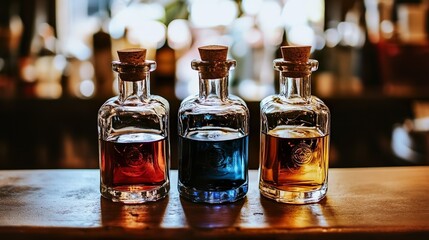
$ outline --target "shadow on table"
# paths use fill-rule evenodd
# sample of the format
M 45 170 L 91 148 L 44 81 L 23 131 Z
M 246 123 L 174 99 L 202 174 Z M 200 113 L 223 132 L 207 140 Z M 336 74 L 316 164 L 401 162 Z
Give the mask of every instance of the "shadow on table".
M 163 220 L 166 208 L 169 201 L 168 195 L 166 198 L 158 201 L 143 204 L 125 205 L 127 204 L 117 203 L 113 202 L 102 197 L 100 197 L 101 213 L 102 226 L 113 226 L 115 227 L 120 226 L 126 228 L 143 228 L 147 229 L 152 228 L 158 228 Z
M 206 229 L 213 228 L 224 228 L 233 227 L 237 219 L 246 200 L 246 198 L 233 203 L 219 204 L 212 205 L 200 203 L 195 203 L 179 198 L 187 221 L 190 227 L 197 228 L 202 228 Z
M 321 227 L 327 227 L 332 226 L 336 222 L 335 217 L 327 203 L 327 197 L 318 203 L 299 205 L 295 205 L 279 203 L 261 196 L 260 201 L 262 208 L 264 212 L 265 220 L 267 224 L 274 228 L 298 228 Z

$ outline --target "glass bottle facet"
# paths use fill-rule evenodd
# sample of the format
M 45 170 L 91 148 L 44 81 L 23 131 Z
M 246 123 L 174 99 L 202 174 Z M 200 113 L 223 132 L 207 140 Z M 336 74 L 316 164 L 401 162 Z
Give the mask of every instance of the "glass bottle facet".
M 143 59 L 137 60 L 132 58 L 128 63 L 127 59 L 113 62 L 113 71 L 118 72 L 119 88 L 119 95 L 108 100 L 99 108 L 98 117 L 99 152 L 100 176 L 100 189 L 102 196 L 116 202 L 131 203 L 140 203 L 158 200 L 165 197 L 169 191 L 169 171 L 170 153 L 168 133 L 169 129 L 169 104 L 164 98 L 150 94 L 150 72 L 156 68 L 156 62 Z M 130 49 L 124 50 L 123 54 L 137 54 L 136 51 L 143 51 L 145 56 L 145 49 Z
M 199 80 L 200 86 L 198 95 L 190 96 L 182 101 L 178 114 L 179 152 L 179 177 L 178 188 L 181 196 L 194 202 L 216 203 L 231 202 L 237 201 L 246 195 L 248 188 L 248 129 L 249 111 L 244 101 L 236 96 L 228 94 L 228 73 L 237 63 L 233 60 L 226 60 L 227 47 L 219 46 L 207 46 L 199 48 L 202 60 L 194 60 L 191 67 L 199 72 Z M 217 50 L 223 52 L 224 58 L 216 59 Z M 203 57 L 208 52 L 216 56 Z
M 283 59 L 274 59 L 274 69 L 280 72 L 280 94 L 269 96 L 262 100 L 260 106 L 261 123 L 260 150 L 260 166 L 259 170 L 260 178 L 259 187 L 262 195 L 279 202 L 298 204 L 317 202 L 325 197 L 327 190 L 329 151 L 330 113 L 328 107 L 318 98 L 311 95 L 311 72 L 316 70 L 319 62 L 311 59 L 297 60 L 293 58 L 285 60 L 285 54 L 292 54 L 296 50 L 287 48 L 305 48 L 297 51 L 304 51 L 309 53 L 309 47 L 282 47 Z

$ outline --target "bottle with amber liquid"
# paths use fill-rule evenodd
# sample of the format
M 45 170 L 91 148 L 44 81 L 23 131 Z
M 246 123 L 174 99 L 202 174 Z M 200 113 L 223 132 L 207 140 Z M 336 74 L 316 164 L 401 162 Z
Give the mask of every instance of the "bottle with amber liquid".
M 133 204 L 154 201 L 164 198 L 168 194 L 170 186 L 169 177 L 170 152 L 169 143 L 169 104 L 164 98 L 150 94 L 150 72 L 156 68 L 156 62 L 149 60 L 145 60 L 146 54 L 146 49 L 135 48 L 118 51 L 119 61 L 112 61 L 113 70 L 118 73 L 119 95 L 107 100 L 100 108 L 98 114 L 99 155 L 100 173 L 100 190 L 102 196 L 113 201 Z
M 179 155 L 179 178 L 178 187 L 181 197 L 194 202 L 211 203 L 217 203 L 234 202 L 244 197 L 248 190 L 248 131 L 249 111 L 244 101 L 236 96 L 228 94 L 228 82 L 229 72 L 236 64 L 236 60 L 227 60 L 227 46 L 211 45 L 198 48 L 202 60 L 193 60 L 191 65 L 193 69 L 199 72 L 199 94 L 190 96 L 182 101 L 178 113 Z
M 309 59 L 311 46 L 284 46 L 280 48 L 284 58 L 274 59 L 274 69 L 280 72 L 280 90 L 279 94 L 269 96 L 262 100 L 260 105 L 261 125 L 260 167 L 259 171 L 260 177 L 259 188 L 262 195 L 278 202 L 294 204 L 301 204 L 317 202 L 325 197 L 328 187 L 329 136 L 330 132 L 330 112 L 327 106 L 318 98 L 311 95 L 311 73 L 318 69 L 318 60 Z

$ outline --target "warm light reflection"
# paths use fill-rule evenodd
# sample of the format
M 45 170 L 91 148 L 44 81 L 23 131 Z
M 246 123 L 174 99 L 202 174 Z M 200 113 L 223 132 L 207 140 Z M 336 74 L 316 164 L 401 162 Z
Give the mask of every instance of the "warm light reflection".
M 113 226 L 115 225 L 125 229 L 129 228 L 150 229 L 154 230 L 159 228 L 164 217 L 165 210 L 169 201 L 166 199 L 161 200 L 155 203 L 139 204 L 129 205 L 119 204 L 103 198 L 101 196 L 100 200 L 101 212 L 101 221 L 104 226 Z
M 198 72 L 191 68 L 191 62 L 196 59 L 200 59 L 198 48 L 200 46 L 214 44 L 229 46 L 231 45 L 229 41 L 232 39 L 227 36 L 223 34 L 219 29 L 203 28 L 194 28 L 193 31 L 194 37 L 192 46 L 182 55 L 176 60 L 176 73 L 175 94 L 178 99 L 183 99 L 190 95 L 197 94 L 199 89 L 198 78 Z M 230 77 L 231 77 L 234 71 L 230 71 Z
M 203 28 L 219 26 L 226 26 L 232 23 L 238 14 L 238 7 L 235 1 L 227 0 L 201 0 L 195 1 L 190 1 L 191 4 L 190 9 L 190 20 L 193 26 Z
M 57 99 L 61 97 L 62 93 L 62 88 L 60 84 L 55 82 L 41 82 L 37 84 L 35 88 L 35 93 L 37 97 L 42 98 L 53 99 Z
M 93 79 L 94 75 L 94 68 L 91 62 L 87 61 L 85 61 L 80 64 L 79 71 L 79 73 L 80 81 L 78 85 L 79 93 L 79 97 L 87 98 L 92 96 L 94 94 L 95 90 L 95 85 L 92 79 Z
M 53 60 L 53 62 L 54 68 L 58 70 L 59 71 L 63 71 L 65 68 L 67 64 L 67 59 L 62 55 L 56 55 Z
M 95 86 L 93 81 L 89 79 L 86 79 L 81 82 L 79 86 L 80 94 L 81 92 L 82 96 L 87 98 L 92 96 L 93 95 L 95 90 Z
M 287 29 L 294 26 L 299 25 L 303 25 L 307 24 L 307 11 L 306 13 L 307 6 L 307 1 L 299 0 L 290 0 L 285 3 L 282 14 L 283 21 L 286 28 Z
M 328 205 L 322 202 L 328 200 L 323 200 L 319 203 L 303 205 L 289 205 L 287 204 L 279 208 L 276 206 L 278 203 L 265 199 L 261 199 L 261 204 L 264 211 L 264 216 L 266 216 L 267 223 L 270 227 L 281 228 L 310 228 L 315 226 L 320 227 L 326 227 L 330 226 L 329 218 L 326 217 L 330 215 Z M 276 216 L 276 221 L 270 221 L 272 216 Z
M 22 64 L 21 71 L 21 78 L 26 82 L 32 82 L 36 81 L 37 76 L 35 67 L 30 61 L 30 59 L 25 59 Z
M 400 25 L 400 13 L 395 11 L 397 7 L 398 9 L 401 4 L 396 1 L 392 0 L 364 0 L 365 10 L 365 17 L 366 27 L 368 38 L 372 43 L 378 43 L 380 40 L 393 38 L 394 33 L 398 30 L 396 25 Z M 397 15 L 398 22 L 394 22 L 394 14 Z
M 83 61 L 88 59 L 90 58 L 92 53 L 90 47 L 81 40 L 79 39 L 73 39 L 69 41 L 65 48 L 69 50 L 66 51 L 66 53 L 77 58 L 78 59 Z
M 114 39 L 118 39 L 125 36 L 126 30 L 130 32 L 131 36 L 129 40 L 138 43 L 141 41 L 145 42 L 148 41 L 153 42 L 153 38 L 159 39 L 159 27 L 152 24 L 165 17 L 165 11 L 162 5 L 154 2 L 155 3 L 134 3 L 127 7 L 117 7 L 121 10 L 116 10 L 109 24 L 109 32 Z M 146 37 L 142 37 L 142 31 L 144 31 L 146 35 L 149 32 L 151 35 L 153 30 L 154 30 L 155 37 L 148 36 Z M 155 41 L 156 44 L 159 41 Z
M 31 73 L 33 69 L 31 66 L 24 74 L 34 74 L 34 76 L 25 76 L 30 78 L 26 79 L 32 82 L 31 77 L 35 77 L 36 84 L 35 89 L 35 93 L 37 97 L 43 98 L 56 99 L 61 97 L 62 93 L 62 88 L 60 82 L 62 74 L 63 69 L 62 65 L 58 64 L 58 59 L 53 56 L 44 56 L 36 59 L 34 63 L 34 71 L 35 72 Z
M 168 34 L 167 32 L 168 40 L 168 45 L 172 48 L 177 50 L 182 49 L 189 48 L 192 42 L 192 34 L 188 25 L 188 21 L 187 20 L 179 19 L 174 19 L 168 26 Z
M 318 36 L 315 31 L 317 29 L 323 29 L 324 13 L 324 0 L 290 0 L 285 3 L 282 13 L 282 18 L 287 35 L 288 42 L 292 45 L 309 45 L 313 46 L 312 51 L 315 49 L 321 49 L 325 45 L 325 41 L 321 39 L 322 35 Z
M 389 39 L 393 37 L 394 31 L 394 26 L 392 22 L 393 21 L 387 20 L 383 20 L 380 25 L 380 28 L 384 38 Z
M 251 46 L 258 47 L 258 46 L 262 46 L 263 42 L 263 35 L 260 29 L 253 27 L 252 27 L 244 34 L 244 38 L 247 43 Z
M 88 61 L 93 54 L 92 44 L 91 40 L 94 33 L 99 31 L 101 26 L 108 26 L 106 30 L 111 37 L 112 51 L 112 58 L 116 59 L 115 50 L 122 48 L 139 47 L 147 48 L 147 59 L 155 59 L 159 49 L 168 41 L 168 46 L 175 50 L 176 64 L 176 79 L 175 90 L 176 96 L 180 99 L 198 92 L 197 74 L 189 66 L 190 61 L 199 57 L 196 48 L 201 45 L 214 44 L 222 44 L 230 47 L 230 53 L 243 68 L 230 73 L 231 82 L 235 81 L 231 94 L 243 94 L 244 99 L 260 100 L 265 96 L 274 92 L 274 74 L 272 70 L 272 61 L 276 56 L 276 51 L 285 38 L 290 45 L 312 45 L 312 51 L 324 49 L 325 45 L 334 46 L 338 43 L 329 31 L 323 35 L 324 23 L 324 0 L 289 0 L 285 1 L 269 0 L 245 0 L 241 1 L 225 0 L 190 0 L 186 1 L 187 8 L 173 9 L 175 6 L 163 1 L 132 1 L 112 0 L 107 7 L 111 17 L 105 20 L 99 13 L 92 15 L 88 9 L 78 11 L 85 0 L 77 1 L 65 0 L 57 10 L 59 15 L 65 16 L 58 19 L 60 45 L 64 55 L 83 61 Z M 94 80 L 93 72 L 84 77 L 73 74 L 70 78 L 72 95 L 85 97 L 90 95 L 90 91 L 83 93 L 79 86 L 86 86 L 89 82 L 84 84 L 83 80 Z M 25 74 L 27 81 L 31 81 L 32 69 L 28 68 Z M 113 92 L 117 94 L 117 82 L 113 84 Z M 180 17 L 174 18 L 174 9 Z M 331 40 L 325 40 L 325 36 L 331 36 Z M 100 90 L 94 89 L 94 93 Z
M 259 101 L 265 97 L 269 95 L 274 93 L 274 85 L 272 84 L 257 83 L 256 81 L 249 79 L 243 79 L 239 84 L 238 88 L 238 92 L 241 97 L 245 100 L 250 101 Z
M 413 104 L 414 119 L 407 119 L 401 124 L 397 124 L 394 128 L 392 132 L 391 147 L 393 152 L 397 157 L 409 162 L 416 164 L 427 162 L 427 148 L 429 141 L 429 103 L 423 102 L 417 102 Z
M 258 15 L 258 24 L 264 36 L 264 41 L 268 44 L 274 46 L 281 44 L 283 33 L 281 17 L 281 7 L 278 2 L 270 1 L 265 1 L 262 5 L 260 11 Z
M 397 156 L 408 161 L 417 163 L 422 157 L 420 154 L 412 149 L 413 144 L 413 140 L 411 138 L 407 129 L 401 126 L 398 126 L 393 130 L 392 135 L 392 139 L 391 146 L 394 153 Z
M 119 21 L 119 18 L 112 18 L 112 19 L 109 23 L 108 29 L 110 36 L 114 39 L 118 39 L 122 38 L 125 34 L 125 25 Z
M 154 48 L 158 49 L 164 45 L 166 38 L 166 27 L 162 22 L 151 20 L 147 20 L 149 21 L 144 21 L 140 22 L 141 25 L 134 28 L 130 29 L 130 38 L 135 37 L 137 38 L 139 44 L 144 47 L 149 48 Z
M 264 1 L 258 14 L 258 17 L 259 25 L 262 29 L 269 28 L 274 28 L 278 26 L 282 26 L 281 17 L 281 6 L 278 2 L 272 1 Z
M 91 62 L 87 61 L 83 62 L 82 62 L 79 69 L 79 75 L 81 79 L 91 79 L 94 75 L 94 68 Z
M 338 45 L 341 40 L 341 38 L 339 34 L 337 29 L 335 28 L 330 28 L 325 31 L 326 46 L 332 48 Z
M 363 46 L 365 38 L 364 39 L 364 34 L 360 27 L 355 23 L 351 22 L 342 22 L 338 24 L 338 31 L 342 37 L 342 41 L 345 45 L 353 47 L 359 47 Z
M 243 0 L 242 3 L 242 8 L 243 12 L 249 15 L 256 15 L 260 10 L 264 1 L 265 0 Z
M 183 99 L 192 94 L 198 93 L 198 86 L 199 88 L 198 79 L 198 73 L 190 68 L 190 63 L 191 61 L 198 58 L 196 51 L 190 51 L 176 61 L 176 76 L 177 80 L 176 83 L 175 94 L 178 99 Z
M 427 11 L 427 7 L 422 4 L 411 4 L 404 3 L 398 4 L 397 11 L 397 17 L 398 33 L 401 40 L 405 42 L 417 42 L 424 43 L 427 37 L 426 34 Z
M 288 37 L 288 42 L 292 44 L 293 45 L 308 45 L 312 46 L 315 45 L 315 35 L 314 30 L 310 27 L 306 25 L 297 25 L 292 27 L 287 31 Z

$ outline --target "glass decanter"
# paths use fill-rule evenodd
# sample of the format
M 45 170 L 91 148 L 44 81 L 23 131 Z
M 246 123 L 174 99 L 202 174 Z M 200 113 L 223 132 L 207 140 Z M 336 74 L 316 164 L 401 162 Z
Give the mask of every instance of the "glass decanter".
M 248 190 L 248 131 L 249 111 L 244 101 L 236 96 L 228 94 L 228 82 L 229 72 L 236 64 L 236 60 L 226 60 L 228 48 L 224 46 L 211 45 L 198 48 L 202 60 L 193 60 L 191 65 L 193 69 L 199 71 L 199 94 L 188 97 L 182 101 L 178 113 L 179 155 L 179 177 L 178 188 L 181 196 L 193 202 L 214 203 L 234 202 L 244 197 Z
M 259 187 L 262 195 L 278 202 L 297 204 L 317 202 L 324 198 L 327 192 L 328 184 L 329 141 L 330 127 L 330 112 L 327 106 L 318 98 L 311 95 L 311 72 L 318 69 L 318 60 L 309 59 L 310 51 L 310 46 L 286 46 L 281 47 L 283 58 L 273 60 L 275 70 L 280 71 L 280 94 L 268 96 L 260 102 L 261 127 L 260 144 L 260 165 L 259 170 L 260 178 Z
M 113 70 L 118 73 L 119 95 L 107 100 L 100 108 L 98 114 L 99 155 L 100 173 L 100 190 L 102 196 L 113 201 L 133 204 L 159 200 L 167 195 L 170 187 L 169 176 L 170 153 L 169 140 L 169 104 L 164 98 L 150 94 L 150 72 L 156 68 L 156 62 L 149 60 L 145 60 L 146 54 L 146 49 L 134 48 L 118 51 L 120 61 L 112 61 Z

